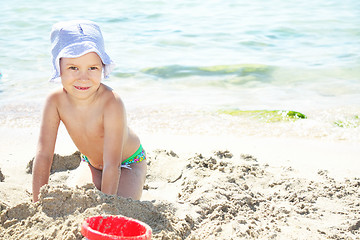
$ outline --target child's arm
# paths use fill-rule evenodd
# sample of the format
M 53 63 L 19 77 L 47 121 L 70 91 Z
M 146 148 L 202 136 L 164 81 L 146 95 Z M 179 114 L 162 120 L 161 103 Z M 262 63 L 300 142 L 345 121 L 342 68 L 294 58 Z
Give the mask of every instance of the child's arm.
M 42 186 L 48 183 L 53 157 L 55 145 L 60 119 L 55 102 L 55 95 L 53 94 L 47 98 L 44 109 L 42 119 L 39 138 L 38 143 L 36 155 L 33 164 L 33 172 L 32 170 L 33 179 L 32 183 L 33 199 L 34 202 L 38 201 L 38 197 L 40 189 Z
M 127 125 L 125 107 L 120 99 L 112 100 L 107 103 L 104 110 L 104 138 L 103 161 L 103 169 L 102 176 L 101 191 L 107 194 L 116 195 L 118 187 L 120 175 L 121 172 L 120 167 L 122 160 L 122 155 L 124 140 L 124 138 L 128 130 Z

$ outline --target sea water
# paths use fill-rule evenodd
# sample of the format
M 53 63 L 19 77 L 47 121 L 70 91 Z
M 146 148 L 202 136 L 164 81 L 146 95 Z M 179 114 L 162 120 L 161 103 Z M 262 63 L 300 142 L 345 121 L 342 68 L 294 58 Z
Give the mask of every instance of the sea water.
M 0 124 L 4 126 L 38 126 L 43 102 L 48 93 L 61 85 L 48 82 L 51 74 L 50 47 L 49 37 L 52 24 L 62 20 L 89 19 L 98 23 L 102 30 L 107 51 L 117 65 L 110 78 L 103 81 L 122 96 L 128 111 L 130 123 L 140 131 L 149 132 L 167 131 L 186 134 L 193 133 L 256 135 L 278 136 L 285 135 L 315 138 L 322 137 L 356 141 L 360 140 L 360 1 L 306 0 L 302 1 L 260 0 L 249 1 L 235 0 L 222 1 L 218 0 L 201 1 L 197 0 L 165 1 L 158 0 L 130 1 L 101 0 L 97 1 L 57 1 L 23 0 L 1 1 L 0 35 Z M 308 118 L 295 121 L 275 121 L 255 111 L 272 110 L 297 111 L 303 113 Z

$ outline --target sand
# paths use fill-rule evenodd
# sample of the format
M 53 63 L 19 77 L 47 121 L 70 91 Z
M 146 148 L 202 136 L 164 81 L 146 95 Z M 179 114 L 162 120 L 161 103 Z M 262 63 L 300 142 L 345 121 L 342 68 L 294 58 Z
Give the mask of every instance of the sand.
M 0 182 L 3 182 L 5 178 L 1 171 L 1 168 L 0 170 Z
M 327 169 L 318 169 L 313 177 L 304 177 L 292 166 L 276 166 L 264 162 L 252 154 L 243 154 L 227 150 L 179 152 L 167 149 L 150 149 L 148 153 L 148 174 L 141 201 L 106 195 L 97 190 L 84 173 L 87 169 L 86 164 L 80 163 L 78 151 L 68 155 L 56 155 L 49 184 L 42 188 L 39 202 L 32 203 L 28 183 L 22 188 L 15 184 L 7 181 L 6 173 L 0 188 L 1 193 L 10 192 L 19 198 L 15 201 L 8 193 L 0 202 L 0 239 L 83 239 L 80 230 L 81 223 L 86 217 L 98 215 L 122 215 L 135 218 L 148 224 L 153 229 L 153 239 L 321 239 L 359 239 L 360 235 L 360 178 L 353 177 L 345 178 L 333 178 Z M 32 161 L 30 157 L 23 167 L 23 179 L 31 179 L 30 171 L 26 172 L 26 166 Z M 74 184 L 75 179 L 79 184 Z

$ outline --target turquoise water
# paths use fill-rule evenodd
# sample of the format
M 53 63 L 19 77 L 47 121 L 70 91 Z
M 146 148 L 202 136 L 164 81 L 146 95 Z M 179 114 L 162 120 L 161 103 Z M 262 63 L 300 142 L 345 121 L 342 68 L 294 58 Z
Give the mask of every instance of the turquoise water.
M 198 118 L 199 124 L 205 119 L 216 118 L 211 124 L 204 127 L 203 132 L 210 131 L 217 123 L 227 129 L 239 129 L 239 121 L 245 125 L 247 134 L 255 128 L 250 121 L 216 114 L 219 109 L 268 110 L 280 109 L 300 111 L 309 116 L 298 128 L 303 133 L 312 129 L 324 129 L 313 136 L 332 135 L 334 121 L 360 116 L 360 2 L 353 0 L 324 0 L 284 1 L 276 0 L 234 1 L 200 1 L 196 0 L 170 1 L 125 1 L 105 0 L 92 2 L 84 1 L 65 1 L 15 0 L 2 5 L 0 20 L 0 110 L 2 114 L 0 124 L 10 124 L 17 119 L 27 119 L 34 115 L 38 116 L 44 98 L 49 91 L 59 85 L 47 83 L 51 72 L 49 35 L 52 24 L 61 20 L 84 18 L 98 22 L 102 29 L 107 51 L 117 65 L 112 77 L 105 82 L 121 94 L 129 110 L 130 117 L 136 126 L 149 130 L 149 113 L 154 114 L 159 122 L 151 122 L 151 126 L 176 129 L 182 126 L 173 123 L 180 119 L 184 122 L 191 122 Z M 342 128 L 334 134 L 344 136 L 343 131 L 348 131 L 351 139 L 355 129 L 347 130 Z M 295 126 L 285 124 L 281 134 Z M 313 127 L 312 120 L 319 121 Z M 37 124 L 37 116 L 32 124 Z M 189 123 L 188 131 L 194 123 Z

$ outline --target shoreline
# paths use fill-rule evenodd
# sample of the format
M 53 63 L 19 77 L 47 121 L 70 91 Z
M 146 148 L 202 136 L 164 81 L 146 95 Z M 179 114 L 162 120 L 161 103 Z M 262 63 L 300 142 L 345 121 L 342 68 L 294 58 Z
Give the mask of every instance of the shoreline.
M 219 150 L 232 152 L 234 155 L 249 154 L 255 157 L 262 163 L 278 167 L 283 166 L 292 167 L 305 176 L 310 177 L 317 174 L 317 170 L 327 170 L 333 177 L 338 178 L 355 177 L 360 176 L 360 168 L 355 168 L 357 156 L 360 156 L 360 149 L 357 142 L 321 139 L 312 139 L 293 137 L 272 137 L 246 136 L 242 137 L 234 136 L 219 136 L 200 134 L 189 135 L 165 133 L 147 133 L 139 136 L 146 151 L 153 151 L 157 149 L 168 149 L 181 154 L 205 153 L 210 154 Z M 39 129 L 35 127 L 23 128 L 0 127 L 0 133 L 4 136 L 10 136 L 9 138 L 0 138 L 0 152 L 2 160 L 0 164 L 0 169 L 14 168 L 18 170 L 23 168 L 35 155 L 37 138 Z M 70 155 L 78 150 L 67 133 L 63 125 L 60 125 L 59 132 L 54 153 L 62 155 Z M 21 145 L 21 151 L 18 150 Z

